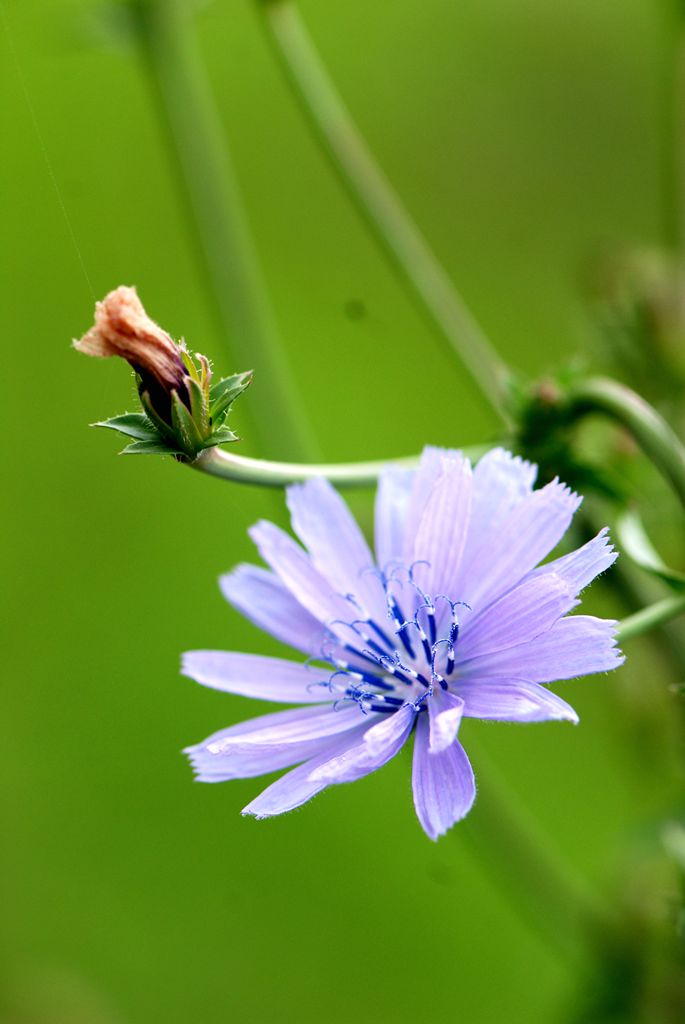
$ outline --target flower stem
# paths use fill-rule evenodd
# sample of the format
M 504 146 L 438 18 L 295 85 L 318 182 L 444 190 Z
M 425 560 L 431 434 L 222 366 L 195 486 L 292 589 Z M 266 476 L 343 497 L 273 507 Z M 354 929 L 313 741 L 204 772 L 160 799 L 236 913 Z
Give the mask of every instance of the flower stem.
M 223 334 L 230 339 L 233 360 L 239 369 L 256 368 L 259 384 L 252 397 L 255 430 L 262 446 L 280 455 L 307 457 L 311 450 L 305 431 L 301 406 L 296 397 L 275 325 L 231 156 L 208 81 L 194 31 L 189 5 L 181 0 L 132 0 L 136 27 L 169 129 L 173 150 L 188 196 L 208 272 Z M 272 423 L 278 423 L 278 431 L 270 430 Z
M 377 163 L 336 89 L 293 3 L 288 0 L 259 0 L 270 39 L 310 125 L 351 197 L 432 323 L 446 339 L 500 419 L 508 425 L 505 403 L 508 370 L 459 294 L 448 275 Z
M 668 423 L 657 411 L 636 393 L 624 385 L 607 378 L 589 378 L 573 386 L 568 393 L 569 414 L 572 419 L 593 412 L 604 413 L 628 429 L 643 450 L 672 486 L 680 501 L 685 509 L 685 447 Z
M 685 595 L 680 595 L 667 598 L 646 607 L 622 620 L 619 625 L 618 638 L 620 642 L 631 639 L 664 624 L 685 613 Z
M 390 464 L 407 470 L 418 467 L 420 456 L 414 456 L 365 462 L 334 464 L 304 464 L 268 461 L 235 455 L 216 447 L 203 451 L 190 465 L 195 469 L 213 476 L 239 483 L 272 487 L 281 487 L 319 477 L 324 477 L 338 486 L 371 486 L 376 482 L 380 474 Z M 477 460 L 486 449 L 472 447 L 462 451 L 473 460 Z

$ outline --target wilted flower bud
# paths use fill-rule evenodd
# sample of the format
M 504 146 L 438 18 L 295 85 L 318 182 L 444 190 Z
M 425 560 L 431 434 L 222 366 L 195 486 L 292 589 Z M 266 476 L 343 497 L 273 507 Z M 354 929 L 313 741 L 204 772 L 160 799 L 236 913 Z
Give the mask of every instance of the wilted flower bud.
M 128 362 L 140 378 L 140 391 L 148 393 L 152 404 L 160 416 L 170 423 L 171 411 L 171 392 L 175 390 L 189 409 L 190 405 L 186 384 L 187 372 L 179 348 L 165 331 L 148 317 L 134 287 L 120 286 L 96 304 L 95 324 L 74 346 L 77 350 L 96 357 L 120 356 Z
M 238 439 L 224 424 L 231 403 L 250 383 L 251 373 L 238 374 L 211 385 L 212 376 L 208 361 L 203 355 L 197 355 L 197 366 L 185 348 L 179 345 L 148 316 L 134 288 L 121 285 L 96 304 L 95 325 L 74 346 L 77 350 L 96 357 L 120 356 L 128 362 L 137 375 L 139 393 L 145 414 L 127 414 L 96 424 L 111 428 L 135 438 L 136 442 L 125 449 L 125 453 L 174 454 L 194 459 L 202 449 Z

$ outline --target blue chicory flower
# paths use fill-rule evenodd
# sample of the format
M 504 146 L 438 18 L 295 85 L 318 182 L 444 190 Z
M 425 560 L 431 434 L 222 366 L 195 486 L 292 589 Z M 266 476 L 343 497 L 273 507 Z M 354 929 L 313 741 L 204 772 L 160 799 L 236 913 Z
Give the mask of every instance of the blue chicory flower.
M 536 467 L 500 449 L 491 450 L 474 467 L 458 452 L 427 447 L 415 472 L 390 466 L 380 476 L 375 509 L 375 559 L 346 504 L 326 479 L 315 479 L 287 490 L 293 528 L 305 549 L 275 525 L 262 520 L 249 531 L 270 570 L 242 564 L 220 581 L 224 595 L 239 611 L 271 635 L 308 656 L 301 662 L 233 652 L 192 651 L 184 655 L 183 672 L 203 685 L 248 697 L 303 706 L 259 717 L 224 729 L 186 751 L 200 781 L 211 782 L 250 777 L 298 765 L 263 791 L 242 813 L 265 819 L 297 807 L 331 784 L 356 780 L 376 770 L 397 754 L 414 731 L 413 794 L 417 815 L 427 835 L 435 840 L 470 810 L 475 796 L 474 773 L 457 735 L 463 718 L 524 722 L 579 719 L 571 707 L 542 684 L 612 669 L 623 663 L 615 642 L 616 622 L 571 613 L 580 591 L 617 558 L 604 530 L 580 549 L 539 566 L 563 537 L 582 499 L 557 480 L 535 491 Z

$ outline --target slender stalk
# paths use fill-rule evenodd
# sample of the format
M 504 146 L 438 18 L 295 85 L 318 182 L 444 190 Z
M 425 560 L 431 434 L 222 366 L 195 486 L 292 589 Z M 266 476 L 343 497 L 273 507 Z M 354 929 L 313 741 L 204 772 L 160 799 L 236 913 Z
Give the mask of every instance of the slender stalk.
M 685 447 L 664 418 L 640 396 L 626 386 L 607 378 L 591 378 L 574 385 L 567 396 L 569 403 L 568 413 L 572 419 L 588 413 L 599 412 L 609 416 L 628 429 L 643 450 L 672 486 L 680 501 L 685 508 Z
M 296 458 L 307 458 L 311 451 L 303 423 L 303 416 L 274 323 L 267 294 L 235 172 L 196 39 L 189 4 L 180 0 L 132 0 L 135 22 L 160 103 L 169 127 L 174 155 L 185 185 L 208 272 L 223 334 L 230 340 L 232 357 L 238 369 L 256 368 L 260 384 L 253 396 L 255 432 L 263 449 Z
M 611 909 L 544 831 L 480 744 L 469 736 L 469 750 L 481 781 L 476 804 L 472 812 L 459 827 L 477 849 L 479 861 L 484 859 L 494 870 L 493 874 L 507 896 L 536 930 L 563 956 L 578 949 L 578 939 L 589 932 L 607 932 L 616 923 Z
M 269 38 L 315 134 L 351 197 L 432 323 L 448 342 L 500 419 L 508 425 L 504 398 L 508 370 L 456 289 L 450 278 L 375 160 L 335 87 L 308 34 L 294 4 L 287 0 L 259 0 Z
M 391 464 L 398 468 L 413 469 L 419 465 L 420 455 L 374 461 L 338 464 L 302 464 L 261 460 L 234 455 L 219 448 L 215 447 L 203 451 L 190 465 L 195 469 L 213 476 L 239 483 L 273 487 L 281 487 L 323 476 L 338 486 L 362 487 L 375 484 L 381 472 Z M 462 450 L 473 462 L 479 458 L 487 448 L 471 447 Z
M 626 641 L 667 623 L 685 613 L 685 595 L 666 598 L 647 607 L 623 619 L 619 625 L 618 638 L 621 643 Z

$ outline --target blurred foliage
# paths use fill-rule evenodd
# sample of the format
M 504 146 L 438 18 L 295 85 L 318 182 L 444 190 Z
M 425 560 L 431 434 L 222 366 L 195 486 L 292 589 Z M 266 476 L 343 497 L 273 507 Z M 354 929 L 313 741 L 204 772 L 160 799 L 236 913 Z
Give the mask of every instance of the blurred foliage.
M 218 325 L 189 209 L 140 54 L 119 10 L 83 0 L 3 0 L 0 73 L 4 99 L 2 300 L 8 378 L 22 377 L 1 403 L 13 442 L 5 449 L 4 572 L 5 727 L 0 782 L 5 803 L 3 1024 L 223 1019 L 371 1024 L 459 1017 L 469 1022 L 679 1021 L 682 1005 L 681 866 L 652 840 L 683 799 L 681 696 L 673 690 L 672 666 L 659 639 L 634 642 L 627 667 L 611 677 L 562 684 L 582 718 L 580 729 L 465 724 L 464 742 L 475 736 L 579 872 L 627 899 L 632 927 L 560 959 L 513 908 L 496 870 L 498 849 L 486 867 L 458 827 L 437 846 L 427 843 L 412 813 L 408 761 L 401 758 L 364 783 L 327 793 L 301 812 L 259 825 L 238 815 L 261 781 L 194 787 L 180 748 L 261 708 L 189 685 L 177 675 L 179 651 L 197 646 L 279 651 L 221 602 L 215 578 L 239 560 L 255 558 L 244 531 L 260 515 L 285 523 L 282 497 L 202 478 L 167 460 L 118 460 L 106 435 L 85 426 L 133 400 L 118 367 L 75 358 L 68 343 L 90 324 L 94 300 L 119 283 L 134 283 L 161 324 L 213 359 L 218 376 L 234 371 L 234 342 Z M 677 404 L 681 368 L 679 259 L 657 257 L 659 272 L 630 270 L 600 289 L 600 322 L 612 324 L 602 348 L 583 287 L 599 252 L 654 252 L 667 242 L 673 143 L 667 107 L 677 26 L 673 4 L 644 0 L 602 4 L 575 0 L 351 1 L 334 5 L 302 0 L 301 11 L 372 148 L 498 349 L 525 379 L 540 380 L 570 361 L 594 368 L 629 347 L 620 372 L 656 401 Z M 290 363 L 323 455 L 330 460 L 407 454 L 427 442 L 461 445 L 497 438 L 497 424 L 406 297 L 312 141 L 268 51 L 251 2 L 197 4 L 197 30 Z M 668 504 L 657 498 L 658 550 L 668 564 L 679 565 Z M 620 596 L 599 582 L 583 605 L 590 613 L 621 615 Z M 627 449 L 620 464 L 644 493 L 659 495 L 649 470 Z M 247 423 L 250 392 L 231 415 L 247 453 L 258 453 Z M 352 497 L 355 513 L 370 528 L 370 494 Z M 51 437 L 26 416 L 30 408 L 50 412 Z M 255 361 L 255 390 L 269 365 Z

